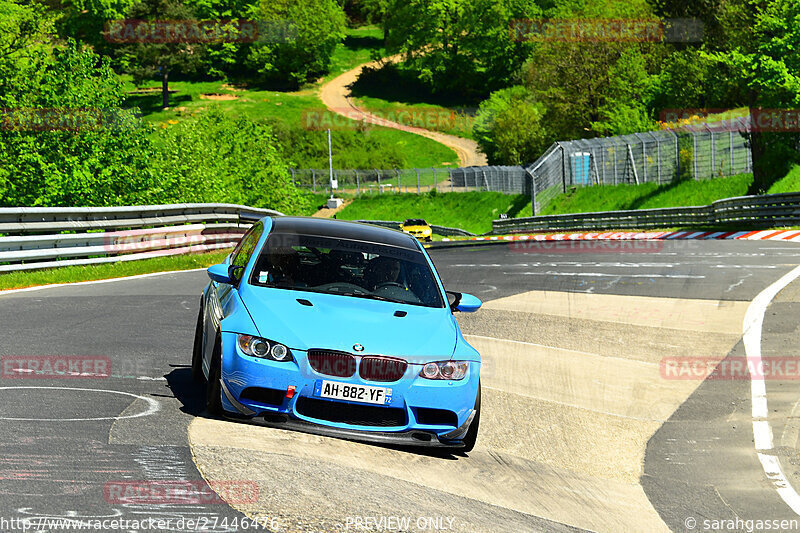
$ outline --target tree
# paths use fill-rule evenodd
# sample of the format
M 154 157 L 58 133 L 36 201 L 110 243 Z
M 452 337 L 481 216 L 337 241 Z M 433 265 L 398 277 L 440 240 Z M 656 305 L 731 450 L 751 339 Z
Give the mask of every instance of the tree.
M 287 165 L 269 125 L 248 120 L 242 117 L 232 118 L 217 110 L 212 110 L 195 119 L 185 120 L 162 130 L 158 144 L 159 148 L 152 161 L 154 172 L 164 183 L 162 201 L 199 202 L 228 202 L 275 209 L 290 213 L 302 211 L 306 200 L 292 185 Z
M 332 54 L 337 44 L 344 40 L 345 16 L 342 7 L 334 0 L 262 0 L 254 10 L 254 15 L 261 21 L 265 28 L 265 37 L 257 41 L 251 48 L 248 63 L 265 81 L 291 87 L 296 87 L 328 71 Z
M 754 127 L 747 135 L 752 154 L 754 180 L 750 193 L 764 193 L 770 185 L 788 171 L 789 166 L 799 160 L 797 126 L 790 127 L 784 119 L 789 115 L 779 110 L 784 110 L 790 114 L 800 103 L 800 38 L 800 0 L 781 0 L 759 1 L 751 0 L 746 2 L 753 17 L 753 24 L 745 30 L 748 39 L 738 39 L 728 48 L 712 49 L 702 48 L 699 53 L 717 71 L 725 74 L 723 78 L 731 88 L 731 106 L 744 105 L 751 109 L 751 118 L 764 117 L 761 109 L 767 108 L 777 121 L 772 120 L 765 127 Z
M 33 57 L 16 71 L 10 91 L 0 94 L 0 107 L 5 109 L 5 123 L 0 130 L 0 189 L 4 189 L 0 203 L 5 206 L 115 205 L 147 202 L 153 189 L 153 178 L 149 171 L 148 157 L 150 146 L 145 130 L 133 114 L 119 108 L 122 97 L 121 83 L 108 64 L 90 50 L 81 48 L 73 41 L 66 46 L 54 48 L 50 54 Z
M 118 33 L 126 43 L 120 46 L 117 55 L 124 69 L 132 74 L 136 83 L 155 77 L 162 78 L 162 107 L 169 108 L 169 73 L 176 71 L 187 74 L 195 73 L 202 63 L 205 47 L 203 43 L 187 42 L 173 42 L 169 39 L 162 40 L 146 38 L 139 40 L 135 33 L 125 34 L 123 28 L 111 27 L 108 31 L 109 39 L 115 39 Z M 127 19 L 147 21 L 191 21 L 195 19 L 192 9 L 180 0 L 143 0 L 130 7 L 127 13 Z M 128 40 L 127 35 L 133 37 Z
M 523 70 L 523 80 L 535 99 L 543 103 L 547 109 L 546 122 L 550 131 L 560 139 L 582 138 L 595 134 L 617 134 L 650 129 L 653 124 L 648 118 L 654 80 L 650 72 L 654 64 L 650 43 L 610 42 L 570 42 L 548 41 L 538 44 Z
M 495 92 L 481 104 L 472 130 L 482 152 L 486 153 L 489 164 L 512 165 L 522 165 L 531 163 L 539 157 L 551 142 L 542 124 L 542 118 L 544 114 L 544 106 L 535 102 L 525 87 L 515 86 Z
M 513 75 L 523 63 L 531 48 L 531 43 L 524 41 L 511 32 L 511 23 L 516 19 L 539 16 L 541 12 L 533 0 L 391 0 L 390 7 L 386 10 L 385 21 L 387 48 L 389 52 L 403 54 L 407 65 L 418 72 L 419 78 L 431 84 L 435 91 L 470 92 L 484 94 L 509 84 Z

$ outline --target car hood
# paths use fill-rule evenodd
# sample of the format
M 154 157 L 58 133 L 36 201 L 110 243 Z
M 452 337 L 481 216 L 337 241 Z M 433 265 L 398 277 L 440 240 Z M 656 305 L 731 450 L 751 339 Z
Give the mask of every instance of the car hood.
M 412 363 L 422 363 L 451 358 L 455 348 L 458 330 L 455 320 L 448 308 L 432 308 L 338 295 L 248 286 L 243 300 L 262 337 L 284 343 L 295 351 L 319 348 L 355 353 L 354 345 L 359 344 L 364 347 L 362 355 L 377 354 L 401 357 Z M 311 306 L 299 303 L 298 299 L 309 301 Z M 406 312 L 405 316 L 395 316 L 396 311 Z

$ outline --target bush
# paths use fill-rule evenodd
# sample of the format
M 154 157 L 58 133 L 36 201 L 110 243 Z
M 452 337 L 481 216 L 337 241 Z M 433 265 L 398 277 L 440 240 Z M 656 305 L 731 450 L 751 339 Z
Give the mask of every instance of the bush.
M 268 39 L 253 45 L 248 58 L 248 65 L 258 73 L 263 81 L 296 87 L 328 71 L 332 54 L 336 45 L 344 39 L 345 17 L 342 7 L 334 0 L 262 0 L 255 10 L 257 19 L 279 25 L 289 22 L 287 39 Z
M 306 211 L 308 199 L 292 186 L 288 168 L 269 125 L 250 121 L 244 118 L 230 118 L 218 111 L 213 111 L 196 118 L 165 127 L 157 140 L 158 148 L 154 156 L 152 165 L 154 174 L 159 177 L 158 196 L 160 202 L 226 202 L 275 209 L 287 213 Z
M 117 108 L 122 100 L 121 86 L 112 70 L 94 53 L 71 42 L 67 47 L 54 49 L 51 56 L 39 56 L 16 71 L 15 81 L 0 96 L 0 108 L 21 111 L 24 117 L 42 117 L 45 109 L 52 116 L 78 116 L 81 110 L 102 113 L 104 119 L 96 124 L 69 129 L 69 124 L 63 127 L 39 126 L 15 121 L 0 130 L 0 203 L 5 206 L 24 206 L 117 205 L 149 202 L 152 179 L 148 169 L 148 142 L 146 132 L 132 115 Z
M 359 130 L 337 129 L 332 136 L 332 148 L 335 168 L 355 168 L 359 169 L 382 168 L 402 168 L 406 166 L 406 156 L 401 148 L 371 133 L 370 127 Z M 280 119 L 274 119 L 270 122 L 285 159 L 297 168 L 328 168 L 328 159 L 329 155 L 326 131 L 319 129 L 309 129 L 294 125 Z
M 531 163 L 542 154 L 549 144 L 549 139 L 542 124 L 543 106 L 533 101 L 529 93 L 524 87 L 516 86 L 494 92 L 487 100 L 481 103 L 473 129 L 474 136 L 482 152 L 486 153 L 489 164 L 517 165 Z

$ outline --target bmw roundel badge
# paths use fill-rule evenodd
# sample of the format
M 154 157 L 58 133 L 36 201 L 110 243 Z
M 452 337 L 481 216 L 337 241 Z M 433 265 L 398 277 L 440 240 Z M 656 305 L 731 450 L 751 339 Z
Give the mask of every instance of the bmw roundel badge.
M 358 352 L 363 352 L 364 350 L 364 346 L 360 344 L 354 344 L 353 347 L 354 350 Z

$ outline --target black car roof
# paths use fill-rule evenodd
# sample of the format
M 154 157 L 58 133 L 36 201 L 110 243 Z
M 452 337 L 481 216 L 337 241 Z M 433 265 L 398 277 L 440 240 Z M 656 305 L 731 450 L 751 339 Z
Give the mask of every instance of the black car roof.
M 359 241 L 385 244 L 411 250 L 419 250 L 416 239 L 402 232 L 387 228 L 368 224 L 332 219 L 305 217 L 272 217 L 273 225 L 273 232 L 332 237 Z

